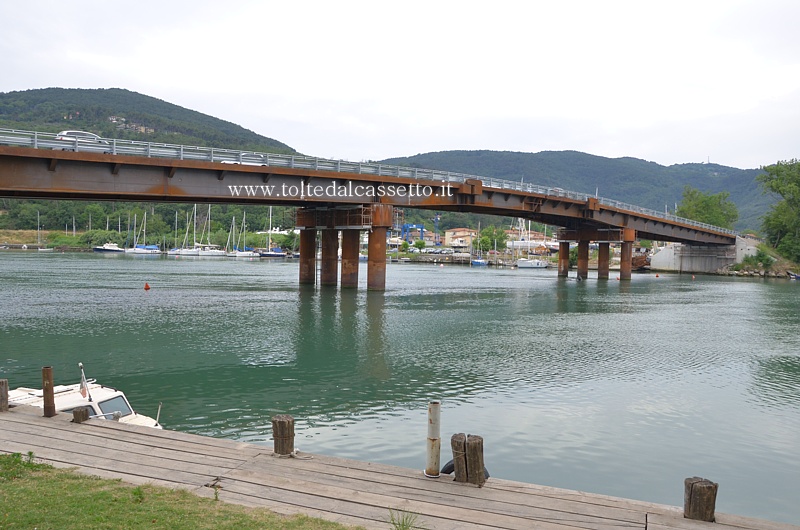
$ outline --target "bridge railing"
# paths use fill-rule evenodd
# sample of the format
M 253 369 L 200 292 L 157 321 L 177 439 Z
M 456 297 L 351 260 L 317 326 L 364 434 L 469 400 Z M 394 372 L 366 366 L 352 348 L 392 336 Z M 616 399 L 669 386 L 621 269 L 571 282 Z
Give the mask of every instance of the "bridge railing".
M 398 166 L 369 162 L 354 162 L 304 156 L 257 152 L 118 139 L 102 139 L 98 142 L 56 139 L 57 135 L 53 133 L 7 129 L 0 128 L 0 144 L 45 149 L 66 150 L 189 160 L 272 167 L 280 167 L 426 180 L 447 183 L 462 183 L 469 179 L 482 180 L 484 187 L 506 189 L 584 201 L 594 197 L 603 205 L 668 221 L 696 227 L 705 230 L 733 235 L 737 232 L 658 211 L 601 197 L 523 182 L 444 171 Z

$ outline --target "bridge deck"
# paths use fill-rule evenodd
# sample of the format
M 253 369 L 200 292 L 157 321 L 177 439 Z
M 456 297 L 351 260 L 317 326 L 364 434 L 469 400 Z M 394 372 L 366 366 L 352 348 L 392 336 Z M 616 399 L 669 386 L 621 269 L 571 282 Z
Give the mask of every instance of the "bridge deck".
M 175 488 L 184 488 L 206 497 L 213 497 L 216 484 L 220 500 L 255 507 L 265 507 L 282 514 L 300 513 L 371 529 L 388 528 L 389 509 L 418 514 L 418 524 L 429 529 L 518 529 L 539 528 L 556 530 L 637 528 L 655 530 L 713 528 L 717 530 L 753 529 L 776 530 L 800 530 L 799 526 L 720 514 L 716 524 L 684 520 L 680 508 L 491 478 L 483 488 L 455 483 L 447 476 L 437 479 L 424 478 L 420 471 L 311 454 L 311 459 L 277 458 L 267 447 L 183 433 L 95 420 L 75 425 L 66 413 L 44 419 L 41 409 L 21 406 L 0 414 L 0 453 L 32 451 L 37 458 L 59 467 L 76 467 L 80 472 L 137 484 L 149 483 Z

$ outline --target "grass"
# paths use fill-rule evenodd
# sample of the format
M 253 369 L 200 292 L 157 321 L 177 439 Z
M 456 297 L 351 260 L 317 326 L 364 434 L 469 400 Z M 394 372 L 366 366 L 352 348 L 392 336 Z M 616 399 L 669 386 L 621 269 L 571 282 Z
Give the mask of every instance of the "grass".
M 390 525 L 393 530 L 426 530 L 425 527 L 419 525 L 418 520 L 418 516 L 417 514 L 400 510 L 396 511 L 390 509 L 389 514 L 390 515 L 389 522 Z
M 0 232 L 0 245 L 5 244 L 26 244 L 31 245 L 37 243 L 37 230 L 10 230 L 2 229 Z M 44 240 L 49 232 L 43 232 L 38 236 Z
M 342 530 L 350 527 L 304 516 L 282 516 L 265 509 L 258 509 L 223 503 L 194 495 L 184 490 L 176 490 L 148 485 L 132 486 L 117 480 L 107 480 L 80 474 L 72 470 L 58 469 L 35 462 L 33 453 L 23 456 L 19 454 L 0 455 L 0 529 L 68 530 L 73 529 L 137 529 L 142 528 L 180 530 L 208 529 L 219 530 L 275 529 L 280 530 Z

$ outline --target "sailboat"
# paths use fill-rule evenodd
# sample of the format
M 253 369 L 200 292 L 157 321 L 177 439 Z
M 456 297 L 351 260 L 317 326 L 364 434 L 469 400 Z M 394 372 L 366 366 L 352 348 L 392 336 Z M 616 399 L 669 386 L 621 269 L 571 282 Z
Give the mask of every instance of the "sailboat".
M 190 221 L 188 211 L 187 216 L 186 233 L 181 248 L 178 250 L 177 255 L 182 256 L 199 256 L 200 247 L 196 241 L 196 230 L 197 208 L 195 203 L 193 211 L 193 244 L 190 248 L 188 245 L 188 234 L 190 225 L 189 222 Z
M 474 267 L 481 267 L 488 266 L 487 260 L 483 259 L 481 250 L 480 249 L 480 223 L 479 221 L 477 234 L 478 252 L 477 256 L 471 256 L 470 264 Z M 472 242 L 473 246 L 475 246 L 476 241 L 474 239 Z
M 261 257 L 274 258 L 286 258 L 286 253 L 279 247 L 272 247 L 271 239 L 272 229 L 272 206 L 270 206 L 269 213 L 269 229 L 267 239 L 267 249 L 259 249 L 259 254 Z
M 41 243 L 40 220 L 39 211 L 37 211 L 37 245 L 39 245 L 38 250 L 40 252 L 53 252 L 53 248 L 41 247 Z
M 135 244 L 131 250 L 133 254 L 161 254 L 160 248 L 156 245 L 147 245 L 146 242 L 146 211 L 145 211 L 141 228 L 142 232 L 142 244 Z
M 204 257 L 225 257 L 226 252 L 217 245 L 210 242 L 211 222 L 211 206 L 209 203 L 207 219 L 203 229 L 203 233 L 201 233 L 201 243 L 202 241 L 202 235 L 206 234 L 206 244 L 202 245 L 199 251 L 199 256 Z M 207 225 L 208 231 L 206 232 L 206 227 Z
M 176 209 L 175 216 L 175 230 L 174 247 L 168 250 L 167 253 L 169 255 L 179 255 L 180 247 L 178 247 L 178 226 L 177 228 L 178 220 L 178 213 Z
M 226 256 L 238 258 L 256 258 L 261 257 L 259 253 L 254 251 L 246 246 L 246 213 L 243 213 L 242 226 L 233 250 L 228 252 Z M 229 235 L 229 241 L 235 234 L 235 217 L 232 221 L 231 235 Z
M 517 259 L 516 262 L 517 267 L 521 269 L 526 268 L 532 268 L 537 269 L 548 268 L 549 264 L 547 260 L 538 258 L 531 258 L 531 239 L 530 220 L 528 220 L 528 227 L 526 232 L 523 218 L 519 218 L 519 240 L 521 241 L 525 240 L 527 243 L 527 248 L 526 257 Z

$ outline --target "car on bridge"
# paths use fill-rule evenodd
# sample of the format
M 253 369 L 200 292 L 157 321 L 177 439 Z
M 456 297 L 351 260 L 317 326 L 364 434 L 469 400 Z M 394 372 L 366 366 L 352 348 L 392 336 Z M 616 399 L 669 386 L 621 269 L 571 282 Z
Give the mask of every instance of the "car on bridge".
M 85 150 L 89 151 L 96 150 L 101 150 L 105 153 L 111 153 L 110 146 L 108 141 L 93 133 L 83 131 L 71 130 L 60 131 L 55 137 L 55 140 L 64 142 L 64 146 L 60 150 L 72 151 Z M 53 149 L 59 150 L 58 147 Z

